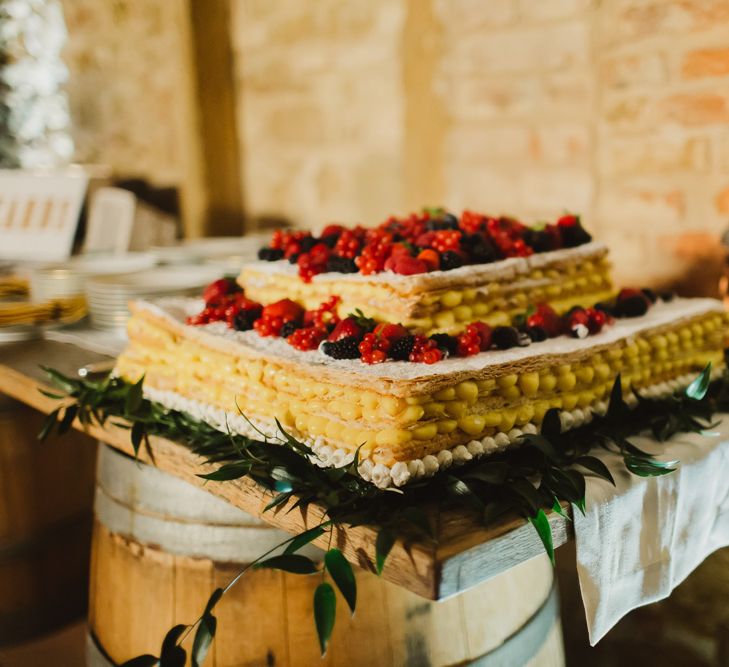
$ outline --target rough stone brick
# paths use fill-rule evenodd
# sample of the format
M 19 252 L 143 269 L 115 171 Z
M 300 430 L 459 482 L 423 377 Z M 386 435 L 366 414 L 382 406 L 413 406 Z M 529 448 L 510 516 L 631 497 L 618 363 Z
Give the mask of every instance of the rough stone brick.
M 702 49 L 690 52 L 684 55 L 681 71 L 682 76 L 687 79 L 693 79 L 705 77 L 729 75 L 729 48 L 717 48 L 713 49 Z
M 668 74 L 665 56 L 659 52 L 642 53 L 618 56 L 606 59 L 602 64 L 600 71 L 602 79 L 601 83 L 610 88 L 620 89 L 638 85 L 654 85 L 663 83 L 668 79 Z
M 586 123 L 572 122 L 568 123 L 542 123 L 531 132 L 531 157 L 538 162 L 548 164 L 566 165 L 585 162 L 591 154 L 592 143 L 590 126 Z
M 709 168 L 709 140 L 705 137 L 687 137 L 675 128 L 669 130 L 656 135 L 623 137 L 607 136 L 600 142 L 599 161 L 600 168 L 605 175 L 616 175 L 628 173 L 636 173 L 678 171 L 701 171 Z
M 487 27 L 501 27 L 513 23 L 517 16 L 515 0 L 489 0 L 485 2 L 481 0 L 433 0 L 434 8 L 436 15 L 443 24 L 446 30 L 457 34 L 466 31 Z
M 725 215 L 729 215 L 729 186 L 725 186 L 720 192 L 718 192 L 715 198 L 715 204 L 717 211 L 721 214 Z
M 566 210 L 582 213 L 587 212 L 591 206 L 594 185 L 591 172 L 587 169 L 567 168 L 527 168 L 521 181 L 522 199 L 524 206 L 533 211 L 539 211 L 544 215 L 555 216 Z
M 705 92 L 693 92 L 689 93 L 680 93 L 667 97 L 660 105 L 659 111 L 665 116 L 666 120 L 675 121 L 687 126 L 698 126 L 714 124 L 723 124 L 729 122 L 729 94 L 725 93 Z
M 531 158 L 531 131 L 525 123 L 520 122 L 489 124 L 470 122 L 464 122 L 456 125 L 449 134 L 446 141 L 446 159 L 457 162 L 462 161 L 467 161 L 474 164 L 498 161 L 498 162 L 523 163 Z
M 519 15 L 521 19 L 528 21 L 541 21 L 567 18 L 572 17 L 586 10 L 591 5 L 591 0 L 519 0 Z

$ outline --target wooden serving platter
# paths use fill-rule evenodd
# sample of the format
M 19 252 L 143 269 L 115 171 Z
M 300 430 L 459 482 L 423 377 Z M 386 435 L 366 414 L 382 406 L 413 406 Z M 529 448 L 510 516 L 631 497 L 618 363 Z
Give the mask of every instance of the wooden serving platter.
M 395 544 L 387 560 L 382 577 L 428 599 L 439 600 L 456 594 L 542 553 L 544 549 L 533 527 L 521 518 L 514 516 L 485 527 L 469 516 L 458 512 L 441 512 L 437 519 L 437 539 L 435 543 Z M 51 412 L 58 404 L 38 391 L 45 386 L 41 365 L 55 368 L 69 376 L 76 376 L 77 370 L 87 364 L 108 361 L 108 357 L 67 344 L 50 341 L 32 341 L 0 345 L 0 391 L 43 412 Z M 281 529 L 293 533 L 318 524 L 323 510 L 315 506 L 287 513 L 285 505 L 274 511 L 262 512 L 272 496 L 251 480 L 243 478 L 235 481 L 205 483 L 206 490 Z M 184 446 L 166 439 L 152 437 L 149 450 L 140 453 L 140 459 L 200 487 L 204 482 L 197 475 L 214 469 Z M 374 528 L 361 526 L 354 528 L 336 528 L 336 543 L 350 561 L 366 569 L 374 570 L 374 548 L 377 532 Z M 129 455 L 133 455 L 129 430 L 109 424 L 103 428 L 94 426 L 86 429 L 90 435 Z M 571 522 L 555 513 L 549 513 L 555 549 L 572 538 Z M 323 535 L 317 543 L 325 549 L 329 542 L 329 535 Z M 82 424 L 76 423 L 75 427 L 84 430 Z

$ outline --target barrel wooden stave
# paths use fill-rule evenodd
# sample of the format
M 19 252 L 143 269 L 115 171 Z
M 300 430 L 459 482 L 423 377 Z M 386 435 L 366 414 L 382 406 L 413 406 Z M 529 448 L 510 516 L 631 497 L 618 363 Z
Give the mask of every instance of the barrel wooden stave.
M 87 602 L 87 588 L 96 443 L 78 432 L 60 438 L 53 436 L 43 444 L 36 439 L 44 418 L 40 413 L 16 401 L 0 396 L 0 592 L 0 644 L 21 642 L 65 624 L 83 615 Z
M 444 666 L 477 663 L 511 636 L 516 636 L 510 647 L 519 649 L 519 633 L 550 598 L 552 574 L 548 559 L 537 557 L 462 594 L 441 602 L 430 602 L 361 570 L 357 573 L 358 609 L 352 618 L 344 601 L 338 597 L 336 627 L 326 658 L 320 659 L 312 612 L 312 597 L 321 575 L 301 576 L 276 571 L 258 570 L 248 572 L 217 605 L 218 633 L 207 664 L 222 667 L 237 665 L 280 665 L 289 667 L 328 666 L 415 665 Z M 133 535 L 113 533 L 99 520 L 95 522 L 91 580 L 90 629 L 111 660 L 118 663 L 141 653 L 156 652 L 166 631 L 176 623 L 191 623 L 198 617 L 214 587 L 224 587 L 241 568 L 241 563 L 216 560 L 213 554 L 189 556 L 138 541 Z M 556 667 L 563 664 L 560 629 L 555 603 L 548 617 L 541 616 L 542 629 L 520 663 Z M 241 512 L 239 523 L 261 532 L 261 548 L 254 549 L 258 556 L 274 538 L 278 542 L 286 536 Z M 112 468 L 134 476 L 138 466 L 129 467 L 129 459 L 108 449 L 103 449 L 99 467 L 112 461 Z M 138 511 L 146 492 L 137 488 L 125 500 L 129 509 Z M 183 481 L 167 476 L 173 482 L 201 492 Z

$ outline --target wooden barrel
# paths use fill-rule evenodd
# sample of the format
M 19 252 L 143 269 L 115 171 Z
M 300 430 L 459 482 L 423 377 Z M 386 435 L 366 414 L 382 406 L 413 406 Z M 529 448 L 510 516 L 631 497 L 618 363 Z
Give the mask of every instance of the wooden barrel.
M 236 665 L 290 667 L 326 666 L 435 667 L 474 664 L 482 667 L 563 666 L 562 639 L 551 567 L 546 557 L 538 557 L 461 595 L 434 604 L 368 573 L 358 571 L 358 609 L 353 618 L 339 599 L 335 631 L 326 658 L 320 660 L 312 615 L 312 595 L 321 577 L 293 575 L 276 571 L 258 570 L 247 573 L 217 606 L 218 632 L 205 665 L 223 667 Z M 191 623 L 197 618 L 213 588 L 225 585 L 243 565 L 284 539 L 285 535 L 201 489 L 103 446 L 99 456 L 92 555 L 88 656 L 89 667 L 108 667 L 143 653 L 157 653 L 164 633 L 176 623 Z
M 96 452 L 96 442 L 76 432 L 41 443 L 37 439 L 44 415 L 0 394 L 0 645 L 25 641 L 83 616 L 87 603 L 87 588 Z

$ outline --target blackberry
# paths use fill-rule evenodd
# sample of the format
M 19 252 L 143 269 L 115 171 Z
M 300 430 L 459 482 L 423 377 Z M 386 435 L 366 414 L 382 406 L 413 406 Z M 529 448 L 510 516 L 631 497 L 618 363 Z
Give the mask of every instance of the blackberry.
M 233 321 L 233 326 L 236 331 L 247 331 L 253 329 L 253 324 L 261 315 L 261 309 L 249 309 L 247 310 L 242 310 L 238 312 Z
M 447 351 L 450 356 L 455 356 L 457 352 L 458 344 L 457 338 L 445 333 L 437 333 L 430 336 L 431 339 L 435 341 L 439 348 Z
M 529 246 L 537 253 L 545 252 L 553 249 L 552 242 L 552 237 L 546 231 L 529 228 L 524 232 L 523 238 L 524 242 Z
M 407 361 L 414 347 L 415 337 L 411 335 L 408 335 L 395 340 L 392 344 L 389 351 L 389 356 L 398 361 Z
M 463 265 L 463 260 L 461 256 L 457 253 L 452 251 L 446 251 L 441 254 L 441 258 L 440 269 L 446 271 L 458 268 Z
M 331 249 L 335 246 L 339 237 L 339 233 L 332 233 L 322 236 L 318 241 L 324 244 Z
M 355 273 L 359 271 L 353 259 L 333 255 L 327 260 L 326 269 L 327 272 L 348 273 Z
M 458 220 L 451 214 L 446 214 L 438 218 L 427 220 L 425 226 L 426 230 L 432 231 L 445 230 L 455 230 L 459 229 Z
M 325 341 L 322 345 L 321 349 L 323 353 L 335 359 L 355 359 L 360 357 L 359 345 L 360 341 L 358 337 L 352 336 L 348 336 L 334 342 Z
M 291 255 L 290 255 L 288 259 L 289 263 L 292 264 L 296 264 L 301 253 L 295 253 Z
M 659 298 L 663 301 L 665 302 L 669 302 L 673 300 L 674 299 L 676 295 L 674 292 L 670 291 L 664 291 L 659 294 Z
M 619 317 L 639 317 L 644 315 L 648 312 L 649 304 L 648 300 L 643 296 L 636 295 L 622 299 L 618 303 L 616 309 L 616 315 Z
M 284 251 L 280 249 L 276 249 L 267 247 L 262 247 L 258 252 L 258 259 L 266 261 L 276 261 L 282 259 L 284 255 Z
M 526 333 L 533 342 L 541 342 L 547 339 L 548 337 L 547 331 L 542 327 L 538 326 L 526 327 Z
M 515 327 L 507 326 L 498 326 L 493 329 L 492 334 L 492 342 L 497 348 L 503 350 L 512 348 L 520 345 L 520 337 L 519 332 Z
M 472 262 L 477 264 L 490 263 L 498 259 L 498 254 L 496 249 L 490 241 L 480 234 L 469 234 L 462 237 L 460 243 L 462 248 L 470 258 Z
M 616 316 L 616 307 L 614 303 L 606 302 L 598 302 L 594 304 L 594 308 L 603 312 L 608 315 L 613 317 Z
M 311 236 L 307 236 L 300 241 L 301 249 L 302 247 L 302 252 L 308 252 L 316 245 L 321 241 L 315 237 Z
M 641 291 L 646 298 L 652 303 L 656 303 L 658 297 L 656 293 L 656 292 L 649 288 L 645 288 L 641 289 Z
M 574 247 L 585 244 L 591 241 L 592 239 L 591 235 L 583 228 L 581 222 L 578 220 L 573 224 L 561 227 L 561 234 L 564 247 Z
M 302 322 L 298 320 L 291 320 L 284 323 L 280 330 L 279 335 L 283 338 L 287 338 L 295 331 L 299 329 L 303 326 Z

